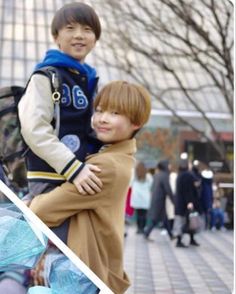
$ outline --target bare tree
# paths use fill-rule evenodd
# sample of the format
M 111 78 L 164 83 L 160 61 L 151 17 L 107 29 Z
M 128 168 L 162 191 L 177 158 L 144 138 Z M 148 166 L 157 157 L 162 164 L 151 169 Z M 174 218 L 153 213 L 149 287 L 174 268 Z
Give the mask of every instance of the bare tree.
M 225 159 L 225 151 L 223 142 L 218 138 L 218 133 L 212 120 L 207 116 L 205 107 L 196 99 L 196 95 L 202 95 L 203 91 L 214 91 L 217 95 L 222 97 L 222 102 L 227 112 L 233 116 L 233 93 L 234 77 L 232 60 L 233 42 L 233 10 L 232 3 L 228 0 L 124 0 L 120 1 L 114 0 L 103 0 L 104 9 L 109 9 L 115 17 L 115 21 L 106 20 L 104 32 L 103 45 L 107 53 L 106 57 L 102 54 L 98 57 L 109 66 L 126 73 L 135 81 L 140 83 L 147 87 L 151 93 L 167 110 L 171 111 L 174 118 L 198 133 L 217 150 L 222 159 Z M 175 99 L 176 92 L 180 94 L 192 110 L 197 111 L 201 116 L 210 132 L 206 132 L 187 119 L 179 115 L 177 110 L 170 101 Z M 191 65 L 192 71 L 198 71 L 203 76 L 199 82 L 186 81 L 185 71 L 190 72 L 189 65 Z M 158 74 L 155 75 L 159 70 L 173 80 L 171 84 L 158 84 Z M 149 72 L 142 69 L 149 68 Z

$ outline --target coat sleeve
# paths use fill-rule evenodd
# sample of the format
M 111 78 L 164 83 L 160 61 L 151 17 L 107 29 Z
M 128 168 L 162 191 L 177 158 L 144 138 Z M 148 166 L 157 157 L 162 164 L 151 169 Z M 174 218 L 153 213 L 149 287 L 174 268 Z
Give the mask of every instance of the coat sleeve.
M 94 209 L 102 204 L 103 199 L 101 194 L 99 195 L 87 196 L 89 195 L 80 195 L 74 185 L 70 183 L 66 183 L 61 186 L 48 193 L 42 194 L 34 198 L 31 203 L 30 208 L 44 223 L 50 227 L 58 226 L 66 219 L 79 212 L 84 209 Z
M 99 207 L 107 205 L 109 210 L 110 201 L 108 200 L 110 199 L 109 195 L 112 195 L 112 188 L 114 180 L 116 176 L 115 169 L 108 168 L 106 164 L 102 164 L 98 161 L 93 161 L 96 165 L 102 169 L 102 172 L 98 174 L 104 185 L 102 191 L 94 195 L 81 195 L 73 184 L 67 182 L 56 188 L 50 192 L 39 195 L 34 198 L 31 203 L 30 208 L 42 221 L 50 227 L 54 227 L 59 225 L 66 219 L 79 212 L 83 210 L 93 210 Z
M 184 179 L 184 196 L 186 205 L 191 202 L 194 204 L 195 202 L 195 198 L 194 189 L 195 191 L 194 183 L 194 179 L 193 177 L 190 173 L 186 175 Z
M 173 194 L 169 181 L 169 175 L 164 175 L 163 179 L 163 183 L 165 194 L 169 196 L 172 202 L 173 203 L 174 203 L 174 199 Z
M 54 132 L 54 130 L 51 124 L 54 114 L 54 106 L 51 97 L 51 89 L 49 79 L 43 75 L 35 74 L 32 77 L 28 85 L 25 95 L 22 97 L 18 107 L 22 135 L 26 143 L 35 154 L 45 161 L 59 174 L 63 171 L 64 175 L 65 168 L 75 158 L 73 152 L 60 141 Z M 78 166 L 81 164 L 78 160 Z M 70 173 L 67 177 L 71 177 Z

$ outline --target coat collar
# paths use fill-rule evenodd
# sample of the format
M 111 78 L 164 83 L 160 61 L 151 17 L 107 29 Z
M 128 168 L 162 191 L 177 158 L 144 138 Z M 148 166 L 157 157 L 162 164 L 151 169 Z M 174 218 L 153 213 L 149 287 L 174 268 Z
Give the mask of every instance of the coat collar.
M 137 150 L 136 145 L 136 139 L 130 139 L 128 140 L 127 140 L 113 144 L 105 145 L 103 145 L 99 152 L 99 154 L 103 154 L 112 152 L 115 153 L 121 153 L 125 154 L 134 155 L 135 154 Z M 92 157 L 97 155 L 97 153 L 87 156 L 89 157 L 85 158 L 88 159 Z
M 104 145 L 101 151 L 101 153 L 111 152 L 115 152 L 129 154 L 133 155 L 137 150 L 136 147 L 136 139 L 131 139 L 127 140 L 120 142 L 114 144 Z

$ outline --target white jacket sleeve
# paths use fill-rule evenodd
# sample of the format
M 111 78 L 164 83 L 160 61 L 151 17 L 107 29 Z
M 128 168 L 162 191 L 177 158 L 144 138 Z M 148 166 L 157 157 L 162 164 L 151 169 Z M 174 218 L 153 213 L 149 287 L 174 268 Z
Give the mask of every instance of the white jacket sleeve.
M 54 130 L 51 124 L 54 113 L 54 105 L 51 96 L 51 88 L 49 79 L 43 75 L 35 74 L 32 77 L 28 85 L 25 95 L 22 97 L 18 107 L 21 126 L 21 132 L 24 139 L 27 144 L 34 153 L 42 159 L 46 161 L 51 167 L 55 169 L 57 173 L 61 173 L 64 168 L 72 161 L 75 156 L 72 151 L 63 144 L 54 133 Z

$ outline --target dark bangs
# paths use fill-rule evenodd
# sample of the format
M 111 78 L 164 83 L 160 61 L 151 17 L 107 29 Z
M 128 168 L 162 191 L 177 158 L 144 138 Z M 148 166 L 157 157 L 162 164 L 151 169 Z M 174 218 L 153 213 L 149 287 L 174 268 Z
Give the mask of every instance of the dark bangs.
M 97 41 L 100 37 L 101 33 L 101 25 L 98 17 L 96 13 L 91 6 L 88 5 L 83 3 L 72 3 L 64 6 L 56 12 L 56 13 L 53 19 L 51 27 L 51 33 L 55 38 L 58 34 L 59 30 L 66 26 L 67 24 L 74 23 L 79 23 L 83 25 L 87 25 L 91 27 L 95 34 Z

